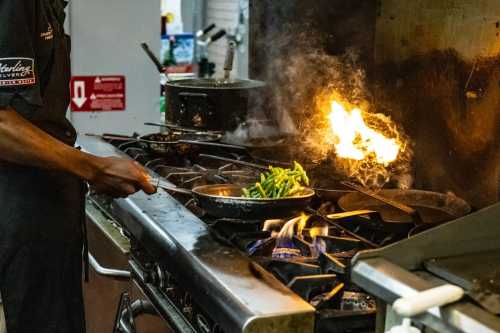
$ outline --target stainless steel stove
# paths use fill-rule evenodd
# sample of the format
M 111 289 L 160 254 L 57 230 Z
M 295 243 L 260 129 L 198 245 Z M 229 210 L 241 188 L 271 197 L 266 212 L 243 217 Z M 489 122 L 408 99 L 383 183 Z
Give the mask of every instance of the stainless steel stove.
M 161 190 L 156 195 L 150 196 L 140 193 L 125 199 L 112 200 L 96 195 L 89 196 L 89 210 L 100 209 L 119 226 L 130 241 L 129 267 L 132 281 L 142 292 L 145 299 L 175 332 L 371 332 L 374 328 L 376 307 L 374 298 L 349 281 L 350 260 L 357 251 L 380 245 L 391 237 L 373 229 L 361 227 L 360 217 L 348 215 L 331 224 L 323 217 L 331 212 L 328 205 L 321 202 L 316 204 L 320 214 L 308 213 L 311 217 L 298 224 L 302 216 L 273 221 L 241 221 L 225 219 L 216 219 L 206 215 L 189 197 L 181 194 L 170 194 Z M 81 136 L 77 142 L 87 152 L 103 156 L 119 156 L 136 159 L 148 168 L 152 174 L 178 186 L 190 188 L 199 184 L 232 182 L 247 183 L 257 177 L 258 170 L 211 158 L 210 155 L 251 162 L 242 152 L 203 150 L 201 155 L 193 157 L 152 156 L 132 143 L 109 143 L 95 137 Z M 142 312 L 134 309 L 140 304 L 121 299 L 116 332 L 135 332 L 131 313 L 137 316 Z M 280 235 L 279 231 L 288 228 L 291 232 L 288 236 Z
M 107 211 L 129 236 L 131 241 L 130 267 L 133 281 L 139 286 L 157 311 L 170 325 L 175 332 L 314 332 L 315 318 L 315 308 L 281 283 L 278 279 L 255 263 L 239 249 L 222 244 L 211 236 L 210 227 L 182 204 L 167 193 L 161 190 L 156 195 L 150 196 L 139 193 L 128 198 L 109 201 L 96 196 L 91 199 Z M 79 138 L 78 143 L 85 151 L 102 156 L 128 156 L 117 148 L 97 138 L 83 136 Z
M 140 192 L 126 199 L 113 200 L 94 194 L 89 196 L 88 216 L 99 210 L 118 227 L 129 243 L 128 269 L 134 286 L 142 295 L 137 301 L 131 301 L 127 294 L 123 294 L 118 307 L 115 332 L 141 333 L 134 323 L 142 314 L 154 314 L 167 323 L 172 332 L 232 333 L 237 332 L 298 332 L 361 333 L 375 331 L 376 313 L 381 314 L 385 307 L 377 307 L 378 290 L 365 283 L 366 279 L 360 278 L 359 263 L 351 272 L 352 258 L 363 258 L 365 252 L 370 253 L 408 236 L 386 232 L 376 220 L 378 216 L 364 211 L 339 214 L 334 203 L 318 198 L 311 204 L 311 209 L 298 216 L 289 216 L 279 220 L 258 221 L 219 219 L 207 215 L 189 195 L 168 193 L 161 190 L 151 197 Z M 120 156 L 134 159 L 146 166 L 154 177 L 184 188 L 213 183 L 249 183 L 258 176 L 259 170 L 251 166 L 252 159 L 241 152 L 213 147 L 197 149 L 194 155 L 152 156 L 135 142 L 107 142 L 95 137 L 83 136 L 77 141 L 86 152 L 103 156 Z

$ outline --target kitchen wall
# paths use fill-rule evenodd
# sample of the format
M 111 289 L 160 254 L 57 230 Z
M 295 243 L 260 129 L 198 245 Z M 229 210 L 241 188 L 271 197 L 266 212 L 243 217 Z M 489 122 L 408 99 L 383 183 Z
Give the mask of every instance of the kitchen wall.
M 185 32 L 194 32 L 202 28 L 203 24 L 203 18 L 205 10 L 205 5 L 203 0 L 182 0 L 182 8 L 184 27 Z
M 159 73 L 139 46 L 142 41 L 148 42 L 152 50 L 160 50 L 160 0 L 147 1 L 143 2 L 132 0 L 108 0 L 104 2 L 99 0 L 88 0 L 84 1 L 69 1 L 69 21 L 72 38 L 72 75 L 124 75 L 126 79 L 126 110 L 122 112 L 72 112 L 71 117 L 74 125 L 80 133 L 91 133 L 102 134 L 102 132 L 130 135 L 134 130 L 145 134 L 152 129 L 143 125 L 144 122 L 160 120 L 159 103 L 160 98 Z
M 406 127 L 415 144 L 415 164 L 416 186 L 442 191 L 451 191 L 465 198 L 477 208 L 499 201 L 500 127 L 500 2 L 492 0 L 416 0 L 403 2 L 396 0 L 382 0 L 378 9 L 375 44 L 375 56 L 376 68 L 372 88 L 374 101 L 383 111 L 391 114 Z

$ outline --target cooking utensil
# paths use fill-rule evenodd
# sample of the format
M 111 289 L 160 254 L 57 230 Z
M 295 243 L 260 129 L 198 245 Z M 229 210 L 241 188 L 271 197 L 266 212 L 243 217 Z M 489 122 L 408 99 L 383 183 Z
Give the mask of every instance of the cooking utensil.
M 377 194 L 384 197 L 404 204 L 417 210 L 422 220 L 422 224 L 436 224 L 452 220 L 470 213 L 471 208 L 464 200 L 452 195 L 445 194 L 427 191 L 415 190 L 385 189 L 379 191 Z M 338 202 L 339 206 L 346 211 L 362 209 L 368 209 L 376 211 L 380 213 L 384 227 L 391 228 L 398 228 L 399 224 L 402 229 L 409 228 L 413 228 L 415 224 L 411 216 L 404 212 L 378 200 L 358 192 L 353 192 L 342 197 Z
M 262 98 L 262 91 L 265 86 L 265 82 L 250 80 L 244 80 L 236 79 L 226 80 L 222 79 L 190 79 L 170 81 L 166 83 L 166 94 L 169 112 L 167 115 L 168 122 L 182 126 L 217 131 L 233 131 L 247 118 L 248 110 L 257 108 Z
M 165 190 L 187 195 L 193 196 L 199 205 L 208 215 L 220 218 L 241 219 L 243 223 L 249 220 L 260 220 L 289 217 L 299 213 L 305 209 L 309 204 L 315 192 L 311 189 L 305 188 L 296 196 L 277 199 L 255 199 L 243 197 L 242 186 L 230 184 L 197 186 L 192 191 L 176 187 L 168 183 L 160 181 L 157 186 Z M 156 185 L 154 180 L 151 182 Z
M 234 130 L 245 118 L 255 99 L 259 97 L 259 94 L 254 95 L 249 91 L 258 90 L 264 86 L 264 82 L 247 80 L 211 79 L 194 79 L 172 80 L 168 75 L 166 69 L 150 49 L 147 43 L 142 42 L 141 46 L 158 71 L 166 75 L 166 81 L 165 89 L 169 111 L 167 115 L 168 121 L 177 125 L 190 128 L 198 128 L 206 130 Z M 213 38 L 221 38 L 226 32 L 221 30 L 206 42 L 211 43 Z M 229 57 L 228 62 L 233 60 Z M 232 57 L 234 58 L 234 51 Z
M 165 74 L 167 81 L 165 88 L 169 112 L 167 116 L 169 122 L 184 127 L 218 131 L 232 131 L 247 118 L 248 111 L 256 106 L 261 97 L 261 89 L 265 86 L 264 82 L 252 80 L 229 80 L 229 78 L 217 79 L 195 79 L 173 80 L 169 78 L 165 68 L 144 41 L 141 46 L 159 72 Z M 235 47 L 230 42 L 225 67 L 226 75 L 231 73 Z M 226 31 L 220 31 L 207 41 L 207 43 L 223 36 Z
M 216 24 L 214 22 L 203 29 L 197 31 L 196 34 L 196 38 L 200 39 L 202 38 L 211 31 L 215 28 L 216 28 Z
M 228 44 L 226 56 L 224 66 L 224 82 L 229 82 L 229 81 L 233 67 L 235 53 L 236 45 L 237 44 L 233 41 L 229 41 Z
M 496 315 L 500 315 L 500 251 L 492 251 L 490 252 L 485 252 L 461 255 L 454 257 L 440 258 L 432 259 L 424 263 L 425 268 L 433 274 L 465 289 L 468 295 L 488 311 Z
M 166 124 L 155 123 L 149 122 L 145 122 L 144 125 L 165 128 L 169 130 L 171 130 L 188 133 L 207 134 L 213 135 L 216 136 L 220 136 L 221 139 L 222 137 L 222 132 L 218 131 L 201 131 L 196 129 L 183 127 L 178 125 L 165 123 Z
M 340 182 L 345 186 L 355 190 L 365 195 L 381 202 L 405 213 L 409 215 L 412 219 L 415 224 L 421 224 L 422 222 L 421 218 L 417 210 L 393 199 L 387 198 L 382 195 L 376 193 L 365 188 L 349 182 L 344 181 Z
M 189 144 L 189 142 L 205 141 L 209 142 L 212 141 L 216 141 L 220 139 L 220 135 L 209 134 L 205 133 L 194 133 L 172 132 L 167 133 L 155 133 L 142 136 L 138 138 L 119 135 L 106 134 L 102 135 L 86 134 L 89 136 L 96 136 L 106 140 L 111 140 L 127 142 L 136 142 L 144 149 L 152 153 L 153 154 L 163 156 L 171 154 L 179 154 L 184 155 L 198 150 L 197 146 Z M 186 138 L 186 142 L 182 141 Z
M 156 56 L 151 50 L 146 42 L 142 42 L 140 45 L 145 52 L 149 58 L 153 63 L 157 69 L 160 73 L 164 73 L 166 76 L 168 81 L 168 76 L 166 72 L 166 68 L 164 67 Z
M 312 188 L 315 192 L 318 197 L 331 201 L 336 202 L 343 196 L 347 194 L 354 192 L 349 190 L 339 182 L 334 184 L 336 185 L 328 188 L 320 185 L 312 186 Z M 212 159 L 252 168 L 257 170 L 264 171 L 268 171 L 269 169 L 267 166 L 259 164 L 244 161 L 212 155 L 206 154 L 200 154 L 199 157 Z M 238 149 L 243 147 L 236 146 L 234 147 Z M 220 144 L 215 143 L 216 147 Z M 291 165 L 286 165 L 287 168 Z

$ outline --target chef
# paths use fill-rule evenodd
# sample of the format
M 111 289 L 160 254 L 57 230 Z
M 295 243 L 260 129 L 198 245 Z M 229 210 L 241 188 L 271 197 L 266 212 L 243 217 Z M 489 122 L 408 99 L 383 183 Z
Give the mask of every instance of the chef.
M 65 117 L 69 100 L 70 55 L 70 42 L 63 30 L 65 1 L 59 0 L 0 0 L 0 292 L 3 300 L 8 333 L 81 333 L 85 332 L 82 296 L 82 259 L 84 232 L 84 196 L 87 182 L 97 191 L 117 197 L 124 197 L 141 190 L 152 194 L 156 189 L 149 183 L 146 171 L 135 162 L 114 158 L 103 158 L 89 155 L 74 148 L 76 132 Z

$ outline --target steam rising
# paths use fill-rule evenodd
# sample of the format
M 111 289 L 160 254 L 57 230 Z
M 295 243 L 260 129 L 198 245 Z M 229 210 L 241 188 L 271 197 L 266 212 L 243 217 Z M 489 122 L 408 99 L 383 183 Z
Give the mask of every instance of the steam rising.
M 303 48 L 300 53 L 292 53 L 285 63 L 283 59 L 276 60 L 270 68 L 271 73 L 267 77 L 273 77 L 276 82 L 272 83 L 273 100 L 280 129 L 283 132 L 296 134 L 302 144 L 299 149 L 304 152 L 304 159 L 316 161 L 330 161 L 333 165 L 332 172 L 351 178 L 368 187 L 381 187 L 393 178 L 405 180 L 401 187 L 411 187 L 411 178 L 408 174 L 411 170 L 411 161 L 413 154 L 409 140 L 402 129 L 387 116 L 376 111 L 374 104 L 369 102 L 370 96 L 366 84 L 366 73 L 358 63 L 358 55 L 353 49 L 340 56 L 330 56 L 317 49 L 310 50 L 305 54 Z M 364 159 L 360 158 L 340 158 L 336 155 L 335 146 L 332 138 L 329 112 L 334 101 L 340 101 L 359 110 L 363 110 L 363 117 L 372 131 L 379 131 L 395 142 L 400 143 L 401 147 L 396 153 L 397 159 L 379 161 L 375 158 Z M 395 153 L 393 148 L 391 152 L 384 151 L 390 155 Z M 293 126 L 288 120 L 293 119 Z M 348 124 L 338 124 L 343 127 Z
M 366 83 L 367 79 L 363 57 L 357 48 L 335 48 L 336 38 L 335 34 L 327 35 L 316 26 L 314 17 L 324 17 L 317 7 L 296 2 L 284 3 L 269 2 L 264 8 L 272 8 L 273 15 L 264 15 L 260 23 L 266 25 L 265 33 L 257 39 L 253 47 L 259 49 L 262 59 L 256 59 L 263 67 L 257 69 L 268 86 L 268 95 L 262 97 L 261 105 L 270 111 L 268 115 L 276 122 L 279 132 L 286 134 L 294 134 L 298 139 L 298 144 L 290 145 L 289 149 L 294 149 L 293 155 L 301 162 L 311 161 L 329 166 L 332 174 L 353 178 L 366 186 L 381 187 L 392 178 L 404 179 L 406 186 L 411 186 L 410 165 L 413 154 L 408 139 L 402 130 L 384 114 L 378 113 L 376 101 L 372 99 L 369 88 Z M 337 158 L 332 138 L 330 122 L 328 116 L 333 99 L 359 109 L 368 117 L 368 126 L 374 130 L 381 130 L 391 139 L 400 140 L 402 144 L 397 159 L 389 163 L 379 163 L 375 160 L 360 160 Z M 291 23 L 281 18 L 290 13 L 301 13 L 300 21 Z M 336 55 L 331 55 L 332 44 L 336 50 Z M 335 16 L 341 14 L 332 12 Z

